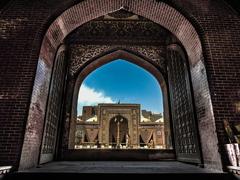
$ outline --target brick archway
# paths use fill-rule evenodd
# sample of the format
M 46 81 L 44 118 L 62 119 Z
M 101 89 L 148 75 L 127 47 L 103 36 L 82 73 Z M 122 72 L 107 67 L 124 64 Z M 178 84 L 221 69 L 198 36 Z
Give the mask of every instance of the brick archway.
M 38 67 L 38 71 L 42 73 L 36 73 L 36 79 L 43 77 L 50 77 L 52 67 L 55 55 L 58 48 L 66 36 L 76 28 L 93 19 L 108 13 L 122 8 L 147 18 L 164 27 L 174 34 L 181 42 L 187 54 L 190 66 L 191 78 L 193 86 L 196 110 L 200 129 L 200 136 L 202 145 L 203 157 L 205 165 L 212 168 L 221 169 L 221 163 L 220 156 L 218 153 L 218 142 L 216 132 L 215 122 L 212 107 L 211 99 L 208 86 L 206 71 L 203 60 L 203 56 L 201 42 L 195 29 L 191 23 L 180 13 L 175 9 L 163 2 L 159 2 L 152 0 L 130 1 L 132 0 L 113 0 L 110 4 L 108 0 L 99 1 L 97 0 L 86 0 L 68 9 L 57 18 L 51 25 L 44 36 L 39 57 Z M 33 91 L 46 87 L 41 94 L 34 93 L 36 99 L 40 99 L 37 102 L 31 103 L 22 152 L 20 163 L 20 168 L 32 167 L 37 165 L 37 159 L 35 158 L 27 163 L 24 163 L 27 156 L 34 156 L 35 152 L 39 152 L 40 143 L 32 143 L 31 150 L 29 152 L 29 142 L 33 141 L 31 129 L 38 129 L 40 138 L 43 127 L 45 111 L 39 111 L 36 107 L 46 104 L 46 102 L 41 101 L 41 97 L 48 95 L 49 79 L 44 79 L 46 80 L 40 83 L 35 81 Z M 34 127 L 35 121 L 42 122 L 42 127 Z M 206 134 L 212 134 L 211 138 L 207 137 Z M 202 112 L 203 106 L 206 111 Z M 207 124 L 209 128 L 204 128 Z M 209 146 L 214 147 L 209 150 Z M 92 4 L 96 4 L 93 7 Z
M 197 63 L 198 61 L 203 59 L 202 54 L 202 49 L 201 42 L 197 33 L 195 29 L 191 23 L 179 12 L 175 9 L 165 3 L 161 2 L 157 2 L 154 0 L 145 1 L 147 0 L 138 1 L 134 2 L 130 0 L 114 0 L 110 4 L 108 0 L 104 0 L 100 2 L 97 0 L 87 0 L 89 1 L 84 1 L 68 9 L 59 16 L 51 25 L 47 31 L 43 40 L 41 48 L 40 57 L 47 61 L 52 61 L 55 54 L 55 50 L 68 34 L 78 27 L 87 22 L 96 18 L 104 15 L 110 12 L 116 11 L 120 9 L 124 9 L 133 13 L 144 17 L 162 26 L 167 29 L 175 35 L 181 42 L 185 48 L 189 58 L 189 62 L 193 65 Z M 46 57 L 46 52 L 48 54 Z

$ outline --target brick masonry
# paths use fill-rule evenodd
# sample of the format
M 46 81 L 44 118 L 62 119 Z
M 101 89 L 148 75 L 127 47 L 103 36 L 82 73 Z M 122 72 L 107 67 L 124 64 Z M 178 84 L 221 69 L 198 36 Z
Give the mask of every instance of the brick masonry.
M 0 10 L 0 90 L 0 122 L 2 122 L 0 129 L 0 165 L 13 165 L 17 168 L 19 164 L 22 151 L 22 161 L 28 162 L 22 168 L 36 166 L 36 158 L 30 159 L 39 152 L 41 137 L 41 130 L 43 123 L 45 99 L 40 97 L 46 96 L 48 88 L 47 80 L 51 71 L 53 59 L 58 46 L 70 31 L 88 21 L 107 13 L 123 7 L 130 11 L 143 16 L 163 26 L 172 32 L 181 42 L 185 48 L 190 62 L 194 93 L 200 130 L 207 133 L 200 133 L 204 153 L 204 161 L 208 167 L 219 168 L 220 164 L 217 153 L 213 154 L 206 152 L 213 152 L 212 144 L 218 145 L 214 135 L 216 126 L 218 139 L 224 165 L 227 165 L 222 145 L 227 142 L 222 123 L 223 119 L 228 119 L 231 124 L 239 121 L 239 111 L 236 104 L 240 102 L 240 60 L 240 17 L 234 10 L 223 1 L 215 0 L 188 0 L 184 1 L 178 0 L 169 1 L 169 6 L 164 3 L 152 0 L 148 1 L 141 0 L 137 1 L 117 0 L 106 1 L 86 0 L 69 9 L 73 5 L 79 2 L 71 0 L 63 1 L 58 0 L 44 1 L 36 1 L 25 0 L 21 1 L 11 1 Z M 43 79 L 35 78 L 38 63 L 45 68 L 45 83 L 33 83 Z M 41 86 L 43 90 L 37 97 L 37 103 L 31 100 L 32 90 L 38 90 Z M 24 137 L 26 124 L 29 135 Z M 33 110 L 35 115 L 30 117 Z M 65 10 L 61 17 L 57 17 Z M 34 139 L 30 136 L 37 137 Z

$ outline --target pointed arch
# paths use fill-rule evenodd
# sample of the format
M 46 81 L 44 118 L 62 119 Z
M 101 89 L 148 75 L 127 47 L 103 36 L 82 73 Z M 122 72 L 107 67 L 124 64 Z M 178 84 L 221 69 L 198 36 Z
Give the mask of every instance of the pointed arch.
M 59 46 L 68 34 L 78 27 L 87 22 L 108 13 L 123 9 L 144 17 L 162 26 L 174 34 L 180 41 L 185 49 L 190 66 L 191 79 L 193 87 L 197 116 L 199 123 L 199 127 L 203 127 L 207 124 L 209 128 L 200 128 L 200 136 L 202 144 L 203 156 L 206 160 L 205 165 L 211 167 L 209 168 L 221 169 L 221 160 L 218 151 L 218 141 L 216 133 L 215 121 L 213 113 L 211 98 L 209 90 L 206 71 L 203 59 L 202 45 L 198 34 L 191 22 L 178 11 L 166 3 L 153 0 L 141 0 L 137 1 L 127 0 L 112 0 L 110 4 L 108 0 L 85 0 L 73 6 L 62 13 L 49 27 L 43 39 L 39 56 L 38 69 L 44 65 L 44 71 L 38 72 L 36 74 L 35 81 L 32 94 L 34 95 L 31 101 L 28 119 L 27 122 L 20 163 L 20 169 L 36 166 L 37 162 L 34 158 L 32 161 L 21 166 L 21 162 L 25 162 L 25 157 L 29 156 L 33 156 L 39 152 L 41 141 L 37 143 L 29 143 L 29 141 L 34 141 L 30 139 L 32 129 L 38 129 L 40 132 L 43 128 L 45 112 L 38 109 L 38 107 L 46 106 L 46 98 L 43 98 L 48 95 L 50 77 L 56 52 Z M 45 83 L 39 83 L 37 80 L 42 77 L 48 77 L 45 81 Z M 41 94 L 37 93 L 38 89 L 42 89 Z M 214 134 L 210 137 L 206 137 L 206 134 Z M 209 146 L 211 146 L 211 152 L 209 152 Z M 211 153 L 211 158 L 207 155 Z M 37 103 L 34 99 L 38 99 Z M 28 144 L 32 144 L 31 148 Z M 36 137 L 37 139 L 42 138 Z
M 69 137 L 73 140 L 69 142 L 69 147 L 70 149 L 74 147 L 74 140 L 73 142 L 74 137 L 75 127 L 75 123 L 74 119 L 78 118 L 77 117 L 77 109 L 78 95 L 80 87 L 83 81 L 88 75 L 89 74 L 96 69 L 112 61 L 119 59 L 123 59 L 137 65 L 141 67 L 153 75 L 156 79 L 157 80 L 162 91 L 163 96 L 163 107 L 164 111 L 163 113 L 164 119 L 166 126 L 169 126 L 169 111 L 168 92 L 167 85 L 164 77 L 159 69 L 155 66 L 147 59 L 143 59 L 143 58 L 136 55 L 137 53 L 127 51 L 122 49 L 119 49 L 112 52 L 112 51 L 104 55 L 97 58 L 93 57 L 91 63 L 90 63 L 82 69 L 81 70 L 78 75 L 75 83 L 73 92 L 71 98 L 72 98 L 71 119 Z M 166 133 L 170 136 L 171 135 L 171 131 Z M 169 131 L 169 127 L 164 129 L 166 129 L 166 131 Z

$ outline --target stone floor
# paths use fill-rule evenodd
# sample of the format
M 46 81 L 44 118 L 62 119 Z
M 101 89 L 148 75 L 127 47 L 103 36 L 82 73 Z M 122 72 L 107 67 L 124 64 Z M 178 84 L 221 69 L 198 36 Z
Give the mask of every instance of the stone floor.
M 109 174 L 110 173 L 124 174 L 129 173 L 145 174 L 158 173 L 195 173 L 199 174 L 200 173 L 218 173 L 220 172 L 212 171 L 207 169 L 201 168 L 197 166 L 179 162 L 173 161 L 116 161 L 61 161 L 57 162 L 57 161 L 42 165 L 37 168 L 30 169 L 19 172 L 27 173 L 25 172 L 36 173 L 96 173 L 98 174 L 105 173 Z
M 238 179 L 233 175 L 229 173 L 218 172 L 203 168 L 197 166 L 179 162 L 173 161 L 57 161 L 48 163 L 35 168 L 30 169 L 6 174 L 2 180 L 17 180 L 21 179 L 28 180 L 44 180 L 49 179 L 53 180 L 62 179 L 67 180 L 90 179 L 105 179 L 103 180 L 112 179 L 123 179 L 121 180 L 130 179 L 141 179 L 150 180 L 150 178 L 165 180 L 171 179 L 198 180 L 196 179 L 205 180 L 233 180 Z

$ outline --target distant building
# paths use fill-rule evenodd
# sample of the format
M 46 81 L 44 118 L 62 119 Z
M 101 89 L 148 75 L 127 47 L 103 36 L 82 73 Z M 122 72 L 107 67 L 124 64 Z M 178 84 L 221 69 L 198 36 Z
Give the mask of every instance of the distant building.
M 99 106 L 84 106 L 82 110 L 82 115 L 81 115 L 77 117 L 77 122 L 86 121 L 88 120 L 89 121 L 88 119 L 90 119 L 96 115 L 97 115 L 98 107 Z
M 162 121 L 163 121 L 163 117 L 162 113 L 155 113 L 155 114 L 150 111 L 144 110 L 141 111 L 143 117 L 151 121 L 151 122 Z M 142 122 L 142 119 L 141 120 Z
M 78 117 L 76 123 L 75 144 L 75 148 L 95 148 L 99 147 L 106 148 L 144 148 L 165 149 L 171 145 L 166 144 L 165 137 L 164 128 L 164 121 L 162 113 L 155 114 L 150 111 L 144 110 L 140 111 L 140 104 L 99 104 L 96 106 L 84 106 L 82 111 L 82 115 Z M 95 144 L 98 143 L 98 146 Z

